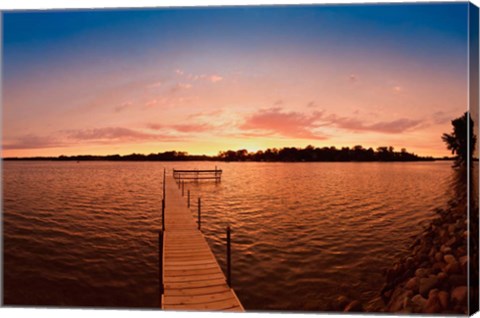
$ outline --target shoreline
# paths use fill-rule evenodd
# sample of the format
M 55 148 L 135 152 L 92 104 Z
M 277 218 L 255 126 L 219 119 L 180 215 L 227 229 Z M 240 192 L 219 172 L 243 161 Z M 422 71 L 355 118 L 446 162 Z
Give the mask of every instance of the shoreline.
M 469 262 L 467 242 L 468 238 L 467 200 L 452 200 L 447 208 L 436 210 L 438 216 L 432 220 L 429 224 L 417 237 L 410 247 L 411 253 L 401 259 L 384 272 L 386 282 L 380 293 L 380 298 L 383 303 L 383 308 L 374 308 L 383 312 L 398 313 L 426 313 L 469 314 L 468 301 L 469 293 L 468 270 Z M 377 298 L 369 304 L 375 307 L 380 303 Z M 478 254 L 473 256 L 478 259 Z

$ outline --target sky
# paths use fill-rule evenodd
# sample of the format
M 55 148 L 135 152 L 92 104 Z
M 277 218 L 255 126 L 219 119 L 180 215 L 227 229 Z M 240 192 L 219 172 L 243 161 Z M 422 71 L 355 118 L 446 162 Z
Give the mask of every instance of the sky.
M 105 154 L 153 153 L 174 150 L 197 154 L 217 155 L 218 151 L 244 149 L 251 151 L 276 147 L 334 146 L 339 147 L 361 145 L 368 147 L 391 146 L 421 155 L 442 156 L 450 154 L 441 139 L 442 133 L 451 131 L 451 120 L 462 115 L 467 108 L 468 78 L 468 3 L 400 4 L 183 8 L 155 9 L 12 12 L 3 13 L 3 123 L 2 157 L 12 157 Z

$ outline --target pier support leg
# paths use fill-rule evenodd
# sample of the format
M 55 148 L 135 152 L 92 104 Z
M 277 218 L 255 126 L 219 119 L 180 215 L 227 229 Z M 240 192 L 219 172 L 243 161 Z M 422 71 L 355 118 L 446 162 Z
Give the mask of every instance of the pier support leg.
M 230 288 L 231 286 L 231 231 L 230 226 L 227 226 L 226 232 L 227 248 L 227 256 L 226 254 L 227 260 L 227 283 Z
M 165 201 L 165 197 L 166 181 L 166 170 L 164 167 L 163 180 L 163 198 Z
M 188 208 L 190 208 L 190 190 L 188 190 L 187 193 L 187 198 L 188 196 L 187 203 Z
M 184 195 L 184 181 L 182 181 L 182 198 Z
M 198 201 L 198 227 L 199 231 L 201 228 L 201 199 L 199 196 Z
M 162 199 L 162 231 L 165 231 L 165 199 Z
M 159 298 L 160 306 L 162 306 L 161 299 L 162 301 L 162 297 L 161 297 L 164 293 L 163 272 L 163 256 L 164 236 L 164 231 L 159 231 L 158 242 L 159 240 L 159 248 L 158 252 L 159 262 L 159 269 L 158 273 L 159 285 Z

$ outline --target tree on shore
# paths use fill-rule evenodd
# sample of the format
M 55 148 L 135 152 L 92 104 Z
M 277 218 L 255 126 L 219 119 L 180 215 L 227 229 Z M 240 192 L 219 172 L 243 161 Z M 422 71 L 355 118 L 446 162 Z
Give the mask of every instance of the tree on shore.
M 470 112 L 465 112 L 464 115 L 451 121 L 453 128 L 453 130 L 451 134 L 444 133 L 442 136 L 442 140 L 446 143 L 447 149 L 451 150 L 451 153 L 457 155 L 455 165 L 457 167 L 462 166 L 466 166 L 468 160 L 472 165 L 472 154 L 473 154 L 476 142 L 476 137 L 474 133 L 474 123 L 469 113 Z

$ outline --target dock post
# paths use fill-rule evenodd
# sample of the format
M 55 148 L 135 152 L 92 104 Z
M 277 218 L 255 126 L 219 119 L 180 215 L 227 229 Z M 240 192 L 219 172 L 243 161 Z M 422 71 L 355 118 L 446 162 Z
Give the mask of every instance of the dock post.
M 201 227 L 201 199 L 199 196 L 198 201 L 198 228 L 200 231 Z
M 188 190 L 187 193 L 188 198 L 187 201 L 187 205 L 189 209 L 190 207 L 190 190 Z
M 162 231 L 165 231 L 165 199 L 162 199 Z
M 164 294 L 163 273 L 163 256 L 164 236 L 164 231 L 159 231 L 158 241 L 159 243 L 158 258 L 159 256 L 159 269 L 158 273 L 159 285 L 159 296 L 160 306 L 162 305 L 161 302 L 162 297 L 160 296 Z
M 227 256 L 226 254 L 227 260 L 227 284 L 231 289 L 231 231 L 230 226 L 227 226 L 226 232 L 227 246 Z
M 184 181 L 182 181 L 182 198 L 184 195 Z
M 166 181 L 166 170 L 164 167 L 163 180 L 163 198 L 165 201 L 165 195 L 166 183 L 165 185 Z

